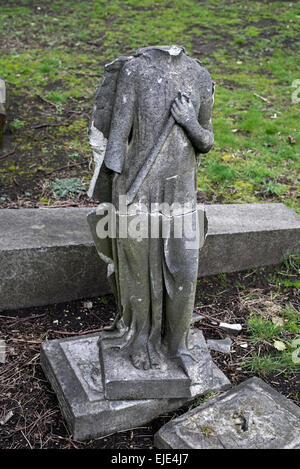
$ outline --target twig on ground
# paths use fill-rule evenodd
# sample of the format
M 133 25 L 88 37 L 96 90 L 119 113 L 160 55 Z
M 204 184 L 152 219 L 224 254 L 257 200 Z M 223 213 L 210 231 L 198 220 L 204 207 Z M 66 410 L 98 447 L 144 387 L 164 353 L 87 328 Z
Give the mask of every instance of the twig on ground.
M 24 438 L 27 442 L 30 448 L 30 449 L 34 449 L 33 448 L 30 442 L 26 436 L 23 432 L 22 430 L 21 433 L 22 434 Z
M 10 340 L 13 342 L 23 342 L 33 344 L 39 344 L 43 343 L 43 340 L 37 340 L 39 341 L 33 340 L 27 340 L 23 339 L 13 338 Z
M 49 408 L 45 413 L 32 423 L 29 427 L 29 429 L 27 433 L 29 435 L 37 424 L 39 422 L 44 418 L 47 416 L 49 417 L 49 416 L 54 414 L 58 412 L 58 410 L 55 410 L 51 412 Z
M 39 129 L 44 127 L 55 126 L 67 126 L 71 124 L 67 123 L 42 123 L 44 124 L 39 124 L 35 126 L 32 126 L 31 129 Z
M 82 162 L 72 163 L 62 167 L 58 168 L 55 169 L 45 174 L 49 175 L 48 176 L 55 172 L 61 171 L 65 169 L 69 169 L 76 166 L 81 165 L 87 164 L 90 162 L 86 161 L 84 161 Z
M 96 74 L 90 73 L 80 72 L 76 71 L 75 74 L 78 75 L 82 75 L 87 76 L 100 78 L 100 74 L 98 73 L 94 73 Z
M 270 103 L 270 101 L 266 98 L 254 92 L 253 95 L 257 97 L 265 102 Z
M 24 322 L 31 319 L 36 319 L 42 317 L 46 315 L 46 313 L 42 313 L 42 314 L 28 316 L 24 318 L 15 318 L 3 316 L 0 316 L 1 317 L 5 317 L 7 319 L 14 319 L 13 323 L 9 325 L 15 325 L 17 323 Z
M 88 330 L 89 331 L 76 332 L 58 331 L 54 331 L 52 332 L 61 335 L 67 335 L 72 336 L 85 335 L 98 332 L 102 332 L 103 328 L 98 328 L 100 329 Z
M 14 149 L 5 154 L 1 155 L 0 156 L 0 161 L 3 160 L 9 156 L 10 156 L 15 153 L 17 146 L 16 146 L 13 148 Z
M 51 105 L 55 107 L 55 108 L 59 107 L 59 105 L 54 103 L 38 94 L 36 94 L 36 96 L 46 103 Z

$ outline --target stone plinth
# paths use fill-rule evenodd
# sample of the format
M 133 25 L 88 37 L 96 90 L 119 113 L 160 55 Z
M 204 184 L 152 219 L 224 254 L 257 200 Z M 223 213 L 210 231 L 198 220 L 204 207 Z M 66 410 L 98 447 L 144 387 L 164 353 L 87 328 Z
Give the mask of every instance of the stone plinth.
M 187 358 L 184 364 L 186 371 L 182 368 L 176 360 L 167 359 L 164 369 L 147 369 L 149 370 L 138 369 L 134 367 L 126 351 L 121 351 L 110 347 L 110 341 L 104 340 L 99 340 L 100 348 L 100 360 L 102 367 L 102 376 L 104 387 L 105 397 L 108 399 L 143 399 L 148 398 L 155 399 L 159 399 L 163 397 L 176 398 L 184 398 L 189 399 L 200 394 L 204 394 L 213 389 L 217 379 L 229 386 L 229 382 L 226 378 L 214 364 L 209 353 L 205 340 L 201 331 L 193 328 L 190 332 L 190 347 L 192 347 L 192 353 L 195 361 Z
M 178 408 L 187 402 L 192 398 L 172 399 L 168 398 L 139 400 L 105 400 L 103 389 L 97 342 L 99 338 L 98 333 L 85 336 L 45 342 L 41 348 L 41 364 L 45 374 L 57 396 L 63 415 L 75 440 L 84 440 L 101 436 L 128 429 L 147 423 L 160 415 Z M 213 381 L 211 385 L 213 389 L 225 389 L 231 384 L 220 370 L 214 365 Z

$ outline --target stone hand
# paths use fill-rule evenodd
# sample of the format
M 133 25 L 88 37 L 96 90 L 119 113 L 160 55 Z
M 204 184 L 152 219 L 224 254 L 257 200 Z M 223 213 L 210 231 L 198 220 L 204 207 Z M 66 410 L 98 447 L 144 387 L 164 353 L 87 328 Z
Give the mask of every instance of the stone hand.
M 183 127 L 188 129 L 190 126 L 194 126 L 197 121 L 197 117 L 195 109 L 190 99 L 186 95 L 182 94 L 181 98 L 176 98 L 171 108 L 171 113 L 177 123 Z

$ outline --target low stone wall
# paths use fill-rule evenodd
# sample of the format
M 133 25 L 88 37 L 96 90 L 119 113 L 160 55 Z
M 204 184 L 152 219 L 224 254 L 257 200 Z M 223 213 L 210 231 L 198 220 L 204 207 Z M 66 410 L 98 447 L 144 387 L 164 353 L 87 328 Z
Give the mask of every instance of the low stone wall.
M 260 204 L 238 204 L 210 205 L 206 206 L 209 227 L 206 242 L 200 254 L 199 276 L 205 276 L 225 272 L 234 272 L 264 266 L 272 265 L 280 263 L 285 255 L 294 251 L 300 251 L 300 216 L 283 204 L 268 203 Z
M 110 291 L 106 276 L 106 266 L 97 255 L 89 231 L 86 219 L 89 208 L 64 208 L 60 209 L 24 209 L 16 210 L 4 209 L 0 210 L 0 309 L 10 309 L 49 304 L 105 294 Z M 200 253 L 199 276 L 205 276 L 225 272 L 232 272 L 279 263 L 284 255 L 300 249 L 300 216 L 282 204 L 231 204 L 229 205 L 210 205 L 206 206 L 209 227 L 206 242 Z

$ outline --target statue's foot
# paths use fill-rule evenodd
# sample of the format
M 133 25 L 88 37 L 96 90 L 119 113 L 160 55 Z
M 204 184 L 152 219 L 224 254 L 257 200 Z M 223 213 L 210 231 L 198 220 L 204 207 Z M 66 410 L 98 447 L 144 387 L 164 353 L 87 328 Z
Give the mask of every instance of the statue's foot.
M 161 370 L 165 367 L 163 365 L 163 361 L 162 359 L 158 354 L 154 353 L 150 355 L 150 362 L 151 368 Z
M 150 368 L 150 362 L 148 352 L 146 348 L 147 347 L 132 347 L 132 348 L 129 355 L 131 360 L 134 367 L 138 369 L 147 370 Z
M 166 368 L 166 364 L 161 354 L 155 350 L 153 346 L 150 344 L 148 344 L 148 349 L 150 361 L 150 365 L 152 369 L 163 370 L 167 369 Z

